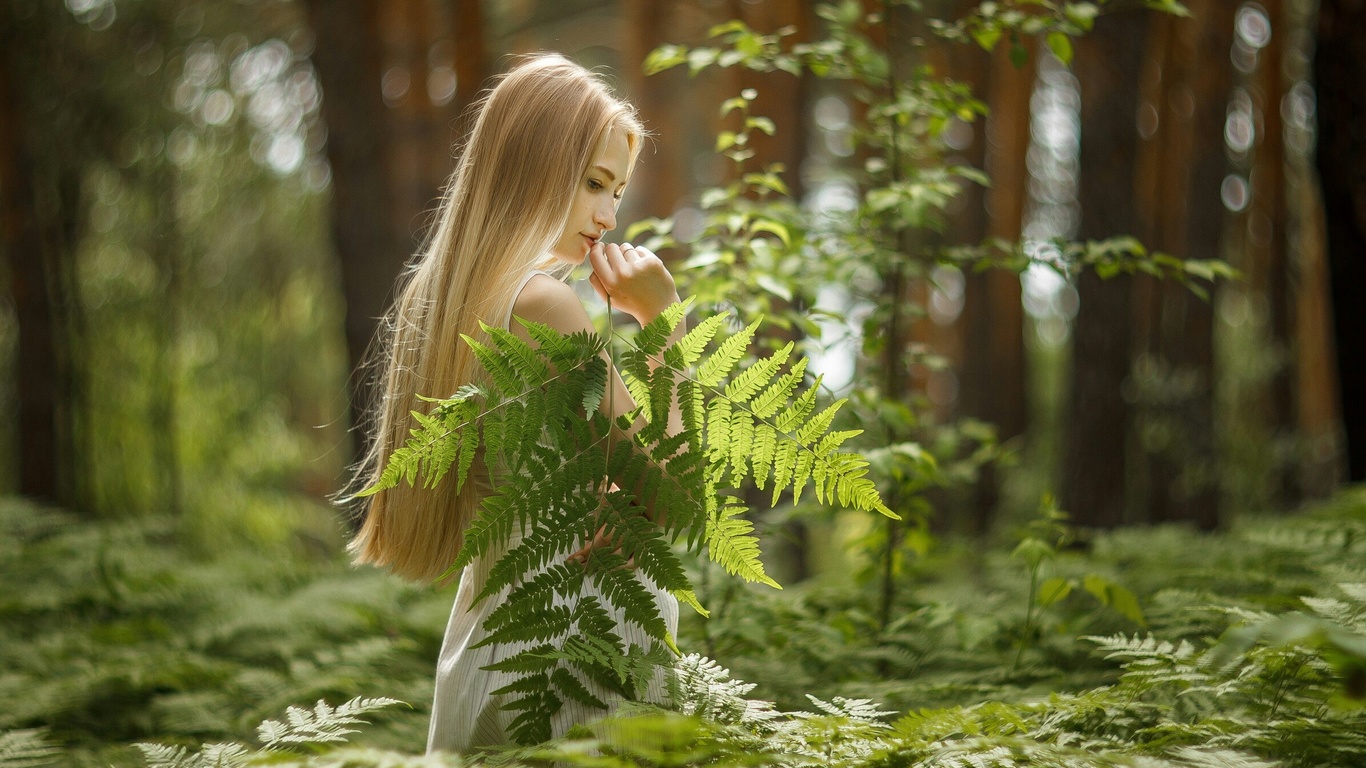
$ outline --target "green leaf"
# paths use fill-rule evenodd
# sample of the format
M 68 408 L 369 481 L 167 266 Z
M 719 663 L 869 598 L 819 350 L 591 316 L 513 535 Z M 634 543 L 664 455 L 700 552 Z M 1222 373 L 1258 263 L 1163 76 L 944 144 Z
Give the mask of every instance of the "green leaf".
M 757 129 L 766 134 L 771 136 L 776 133 L 776 126 L 771 118 L 760 116 L 751 116 L 746 118 L 745 123 L 746 129 Z
M 1040 607 L 1047 607 L 1063 600 L 1071 593 L 1073 586 L 1070 580 L 1059 577 L 1052 577 L 1039 584 L 1036 602 Z
M 1069 3 L 1064 6 L 1064 11 L 1069 20 L 1085 31 L 1090 31 L 1099 12 L 1099 7 L 1094 4 L 1088 2 L 1084 3 Z
M 984 50 L 989 52 L 993 50 L 1003 32 L 997 27 L 983 27 L 972 31 L 971 35 L 976 43 Z
M 730 313 L 721 313 L 709 317 L 699 323 L 669 349 L 665 351 L 665 359 L 680 368 L 686 368 L 692 366 L 699 358 L 704 348 L 712 339 L 728 317 Z M 675 354 L 677 358 L 671 359 L 670 352 Z
M 741 331 L 726 339 L 712 356 L 704 362 L 698 372 L 697 380 L 705 386 L 716 386 L 743 356 L 762 319 L 755 321 Z
M 1066 34 L 1059 32 L 1051 32 L 1046 36 L 1046 41 L 1049 48 L 1057 59 L 1065 65 L 1071 66 L 1073 58 L 1073 46 L 1071 40 Z
M 673 593 L 679 601 L 693 608 L 699 614 L 705 618 L 710 618 L 710 612 L 704 608 L 696 596 L 693 590 L 675 590 Z
M 770 219 L 762 218 L 756 218 L 750 227 L 752 232 L 769 232 L 777 236 L 785 246 L 791 247 L 791 236 L 789 230 L 784 224 Z
M 747 509 L 740 505 L 727 505 L 708 528 L 707 542 L 710 559 L 719 564 L 729 573 L 740 577 L 750 582 L 759 582 L 778 589 L 783 587 L 766 575 L 759 557 L 758 538 L 751 535 L 754 524 L 740 516 Z
M 642 63 L 642 70 L 648 75 L 652 75 L 674 67 L 687 61 L 686 47 L 675 45 L 663 45 L 650 52 Z
M 1136 597 L 1130 590 L 1103 577 L 1096 574 L 1089 574 L 1083 580 L 1083 587 L 1103 604 L 1141 626 L 1146 626 L 1146 620 Z

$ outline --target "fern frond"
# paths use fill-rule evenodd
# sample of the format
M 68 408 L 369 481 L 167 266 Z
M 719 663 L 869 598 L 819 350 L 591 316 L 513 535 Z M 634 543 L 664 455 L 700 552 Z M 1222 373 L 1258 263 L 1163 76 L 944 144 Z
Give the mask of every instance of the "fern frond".
M 658 355 L 667 342 L 669 337 L 682 319 L 694 301 L 694 297 L 689 297 L 683 301 L 672 304 L 651 321 L 643 326 L 636 337 L 635 346 L 645 354 L 649 356 Z
M 290 706 L 286 712 L 286 722 L 267 720 L 261 723 L 257 731 L 259 740 L 269 749 L 288 744 L 311 744 L 332 743 L 345 741 L 347 736 L 358 731 L 350 726 L 366 723 L 361 716 L 377 710 L 404 702 L 383 697 L 365 698 L 358 696 L 334 708 L 320 699 L 312 710 Z
M 806 418 L 814 407 L 816 395 L 823 378 L 818 376 L 814 386 L 809 389 L 801 395 L 785 410 L 775 417 L 775 428 L 780 432 L 791 432 L 795 426 Z
M 557 690 L 568 699 L 589 706 L 605 710 L 608 705 L 590 692 L 588 688 L 566 668 L 557 666 L 551 674 L 550 680 Z
M 693 365 L 700 357 L 704 348 L 712 339 L 728 317 L 730 313 L 718 313 L 705 319 L 686 334 L 675 344 L 665 351 L 665 362 L 675 368 L 684 369 Z
M 229 743 L 207 743 L 195 752 L 190 752 L 186 747 L 146 743 L 133 744 L 141 753 L 148 768 L 234 768 L 248 764 L 251 754 L 243 744 Z M 0 765 L 5 765 L 2 759 Z
M 696 379 L 704 386 L 715 387 L 741 359 L 761 321 L 757 320 L 744 329 L 727 338 L 719 347 L 701 366 Z
M 626 620 L 638 625 L 652 637 L 662 639 L 667 629 L 652 594 L 633 574 L 626 570 L 627 558 L 621 555 L 594 551 L 589 559 L 588 567 L 595 585 L 609 603 L 621 609 Z
M 543 384 L 550 375 L 549 368 L 539 354 L 529 345 L 507 330 L 480 322 L 480 326 L 490 337 L 504 357 L 516 371 L 521 381 L 536 386 Z
M 771 381 L 794 348 L 794 342 L 790 342 L 768 357 L 755 363 L 733 378 L 723 390 L 723 395 L 735 405 L 746 404 L 760 388 Z
M 759 556 L 758 538 L 752 535 L 754 524 L 740 515 L 748 509 L 739 504 L 723 506 L 719 514 L 708 527 L 707 542 L 710 558 L 722 566 L 727 572 L 751 582 L 759 582 L 781 590 L 780 585 L 766 574 Z
M 42 768 L 57 761 L 59 750 L 45 740 L 41 729 L 23 729 L 0 732 L 0 768 Z M 151 747 L 160 745 L 138 745 L 140 749 L 144 746 Z
M 471 349 L 485 371 L 489 373 L 492 379 L 494 392 L 499 398 L 517 394 L 521 390 L 518 385 L 519 377 L 516 368 L 503 356 L 467 335 L 461 333 L 461 337 Z
M 804 378 L 808 360 L 803 357 L 793 366 L 791 370 L 776 382 L 770 385 L 753 400 L 751 407 L 755 417 L 762 419 L 770 418 L 792 395 Z
M 755 426 L 751 457 L 754 479 L 757 486 L 760 490 L 764 490 L 775 461 L 778 444 L 778 437 L 777 432 L 771 425 L 760 423 Z

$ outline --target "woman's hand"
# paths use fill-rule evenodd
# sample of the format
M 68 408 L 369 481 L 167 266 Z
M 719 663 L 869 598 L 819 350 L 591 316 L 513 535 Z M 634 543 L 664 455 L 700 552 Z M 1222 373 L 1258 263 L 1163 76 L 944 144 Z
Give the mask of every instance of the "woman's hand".
M 579 550 L 571 554 L 566 558 L 566 562 L 571 562 L 586 566 L 590 557 L 595 550 L 604 549 L 612 545 L 613 537 L 606 526 L 599 528 L 593 539 Z M 633 557 L 627 559 L 622 568 L 626 570 L 635 570 L 636 565 Z M 613 547 L 611 554 L 621 554 L 620 547 Z
M 594 269 L 589 281 L 603 301 L 610 301 L 613 307 L 631 315 L 643 326 L 662 313 L 664 309 L 680 300 L 673 278 L 660 258 L 647 249 L 630 245 L 604 244 L 600 242 L 593 245 L 589 252 L 589 259 Z

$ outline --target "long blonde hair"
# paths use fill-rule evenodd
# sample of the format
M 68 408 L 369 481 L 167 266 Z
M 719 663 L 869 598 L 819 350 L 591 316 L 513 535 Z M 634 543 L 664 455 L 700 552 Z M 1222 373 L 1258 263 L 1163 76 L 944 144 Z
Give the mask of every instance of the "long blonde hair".
M 483 373 L 461 333 L 486 341 L 478 322 L 499 326 L 515 297 L 511 294 L 527 271 L 538 267 L 562 278 L 573 268 L 548 253 L 567 226 L 573 200 L 597 151 L 613 129 L 625 132 L 633 163 L 644 133 L 632 107 L 612 95 L 603 82 L 587 70 L 558 54 L 528 56 L 498 80 L 477 106 L 478 115 L 436 214 L 436 226 L 426 246 L 409 267 L 396 302 L 380 332 L 380 398 L 372 416 L 370 448 L 357 465 L 352 487 L 373 485 L 393 451 L 404 444 L 412 425 L 411 411 L 429 409 L 416 395 L 448 396 Z M 355 562 L 381 565 L 412 581 L 433 582 L 449 567 L 461 547 L 464 531 L 489 489 L 486 469 L 478 460 L 460 494 L 451 475 L 431 490 L 402 485 L 370 496 L 362 525 L 348 547 Z

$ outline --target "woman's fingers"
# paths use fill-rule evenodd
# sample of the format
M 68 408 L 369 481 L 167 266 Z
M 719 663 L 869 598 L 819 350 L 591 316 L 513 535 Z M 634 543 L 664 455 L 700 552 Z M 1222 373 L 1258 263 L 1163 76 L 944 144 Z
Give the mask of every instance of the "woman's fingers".
M 606 289 L 595 272 L 589 276 L 590 284 L 601 299 L 605 302 L 609 301 L 610 298 Z
M 605 246 L 605 251 L 613 280 L 607 283 L 614 288 L 616 280 L 620 279 L 627 270 L 627 260 L 623 252 L 622 247 L 614 243 L 610 243 Z
M 593 268 L 592 281 L 593 288 L 604 301 L 610 300 L 615 308 L 633 316 L 644 325 L 670 304 L 679 300 L 673 278 L 661 259 L 647 248 L 634 246 L 630 244 L 598 243 L 589 251 L 589 259 Z
M 601 283 L 604 287 L 609 287 L 613 281 L 611 280 L 610 269 L 606 254 L 606 246 L 599 241 L 593 245 L 590 249 L 588 257 L 593 270 L 593 275 L 598 278 Z

